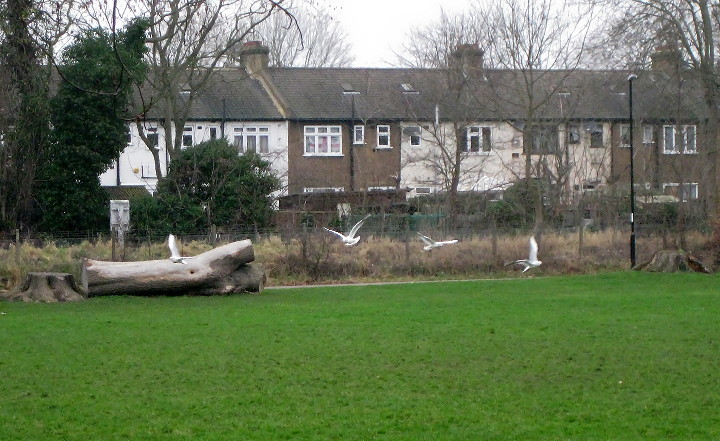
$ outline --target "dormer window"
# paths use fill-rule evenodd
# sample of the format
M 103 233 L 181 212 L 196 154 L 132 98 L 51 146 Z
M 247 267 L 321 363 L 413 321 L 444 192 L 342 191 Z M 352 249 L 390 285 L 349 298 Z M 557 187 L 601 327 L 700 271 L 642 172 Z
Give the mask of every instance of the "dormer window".
M 413 86 L 409 83 L 402 83 L 401 86 L 402 90 L 404 94 L 418 94 L 419 92 L 413 88 Z
M 354 89 L 352 85 L 349 83 L 341 83 L 341 86 L 343 90 L 343 94 L 350 95 L 356 95 L 360 94 L 360 92 Z

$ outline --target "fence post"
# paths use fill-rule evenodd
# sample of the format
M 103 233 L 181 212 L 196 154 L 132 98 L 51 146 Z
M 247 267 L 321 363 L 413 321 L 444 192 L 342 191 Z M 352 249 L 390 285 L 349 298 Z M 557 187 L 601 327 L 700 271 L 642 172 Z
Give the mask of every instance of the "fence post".
M 410 230 L 409 219 L 410 218 L 406 217 L 405 228 L 405 251 L 406 265 L 409 265 L 410 255 Z
M 493 216 L 491 225 L 491 229 L 492 241 L 491 240 L 492 248 L 492 255 L 494 259 L 497 259 L 498 255 L 498 251 L 497 247 L 498 237 L 497 226 L 495 217 Z
M 585 226 L 584 217 L 584 212 L 579 209 L 580 213 L 578 217 L 579 218 L 578 233 L 579 234 L 578 241 L 578 252 L 579 258 L 583 258 L 584 236 L 584 230 Z
M 20 253 L 20 238 L 19 229 L 15 229 L 15 260 L 19 265 Z

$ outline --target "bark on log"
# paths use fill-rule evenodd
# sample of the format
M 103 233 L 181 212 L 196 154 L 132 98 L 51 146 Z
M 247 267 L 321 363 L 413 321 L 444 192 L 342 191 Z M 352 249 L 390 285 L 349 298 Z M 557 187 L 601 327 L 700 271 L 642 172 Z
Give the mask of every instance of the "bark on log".
M 219 247 L 186 260 L 185 264 L 173 262 L 169 259 L 134 262 L 111 262 L 86 259 L 83 264 L 81 278 L 82 284 L 89 296 L 120 295 L 221 295 L 245 292 L 260 292 L 264 288 L 265 274 L 262 265 L 253 263 L 254 253 L 251 240 L 243 240 Z
M 673 250 L 661 250 L 655 252 L 649 260 L 636 266 L 634 269 L 652 272 L 686 272 L 690 271 L 710 273 L 710 269 L 705 265 L 696 257 L 689 253 L 685 253 L 681 251 Z
M 0 296 L 2 299 L 14 301 L 37 302 L 60 302 L 85 300 L 85 297 L 81 294 L 72 274 L 66 273 L 40 272 L 29 272 L 23 283 L 18 285 L 12 290 Z

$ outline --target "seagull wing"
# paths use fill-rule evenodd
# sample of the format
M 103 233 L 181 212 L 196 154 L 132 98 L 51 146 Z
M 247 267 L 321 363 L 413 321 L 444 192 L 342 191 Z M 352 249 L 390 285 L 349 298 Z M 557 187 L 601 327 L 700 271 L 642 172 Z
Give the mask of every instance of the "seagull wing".
M 418 232 L 417 234 L 418 234 L 423 242 L 429 246 L 432 246 L 436 244 L 436 243 L 434 240 L 427 236 L 423 235 L 422 234 Z
M 529 256 L 528 260 L 531 262 L 536 262 L 537 258 L 538 246 L 534 236 L 531 236 L 530 240 L 529 241 Z
M 347 233 L 347 237 L 350 238 L 354 238 L 357 232 L 364 222 L 364 221 L 370 217 L 370 213 L 362 219 L 353 226 L 351 230 Z
M 324 227 L 324 229 L 331 233 L 335 234 L 336 235 L 340 238 L 344 240 L 345 238 L 345 236 L 343 234 L 336 231 L 330 229 L 326 227 Z
M 171 256 L 171 258 L 179 258 L 180 256 L 179 250 L 178 250 L 174 234 L 170 234 L 168 238 L 168 245 L 170 250 Z

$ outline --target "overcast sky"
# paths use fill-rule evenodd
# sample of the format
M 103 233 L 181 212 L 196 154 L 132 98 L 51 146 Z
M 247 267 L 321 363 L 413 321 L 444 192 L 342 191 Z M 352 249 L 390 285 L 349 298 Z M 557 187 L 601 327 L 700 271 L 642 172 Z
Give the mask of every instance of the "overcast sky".
M 330 10 L 342 24 L 352 44 L 355 58 L 354 67 L 390 67 L 395 60 L 392 50 L 399 51 L 406 34 L 411 28 L 428 24 L 436 19 L 440 14 L 441 8 L 449 13 L 458 12 L 469 8 L 471 0 L 325 0 Z

